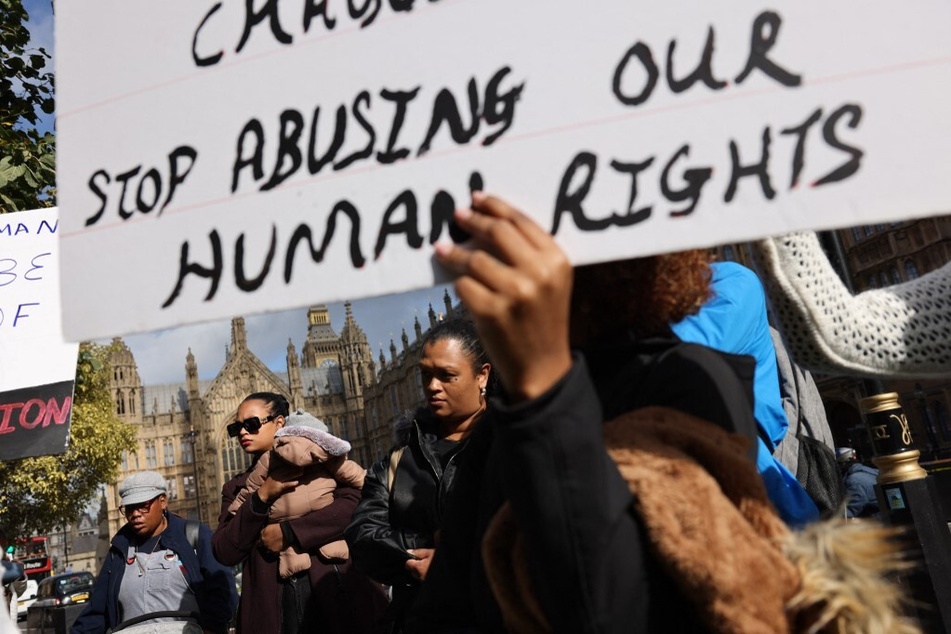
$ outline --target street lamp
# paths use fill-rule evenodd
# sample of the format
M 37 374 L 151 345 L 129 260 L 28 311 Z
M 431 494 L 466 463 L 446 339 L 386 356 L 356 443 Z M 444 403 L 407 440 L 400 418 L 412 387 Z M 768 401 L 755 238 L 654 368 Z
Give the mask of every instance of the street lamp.
M 202 511 L 200 494 L 198 465 L 197 454 L 197 441 L 199 434 L 192 426 L 188 434 L 191 445 L 191 457 L 193 466 L 194 482 L 194 488 L 198 517 L 198 521 L 202 522 Z
M 926 401 L 926 395 L 922 386 L 920 383 L 916 383 L 915 386 L 914 394 L 920 408 L 922 418 L 929 441 L 929 452 L 931 459 L 936 459 L 938 450 L 938 441 L 933 427 L 931 418 Z

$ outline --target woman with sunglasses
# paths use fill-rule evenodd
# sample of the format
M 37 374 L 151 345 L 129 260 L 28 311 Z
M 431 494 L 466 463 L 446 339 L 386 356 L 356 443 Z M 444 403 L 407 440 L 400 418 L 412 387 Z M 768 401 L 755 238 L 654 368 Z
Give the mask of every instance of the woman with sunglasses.
M 359 489 L 339 487 L 333 492 L 334 501 L 327 506 L 297 518 L 269 524 L 269 508 L 280 496 L 295 489 L 298 483 L 292 476 L 282 476 L 279 470 L 272 470 L 264 481 L 233 514 L 228 509 L 245 486 L 251 469 L 224 484 L 219 523 L 212 540 L 216 557 L 226 565 L 244 564 L 242 575 L 242 595 L 238 610 L 237 631 L 255 634 L 268 633 L 294 634 L 318 630 L 323 633 L 377 632 L 385 600 L 378 586 L 353 568 L 350 562 L 336 563 L 323 558 L 319 551 L 322 546 L 343 538 L 343 531 L 360 497 Z M 228 426 L 228 431 L 255 460 L 273 448 L 275 433 L 286 424 L 290 405 L 284 395 L 268 392 L 257 392 L 246 397 L 237 410 L 236 421 Z M 290 546 L 311 556 L 311 568 L 283 580 L 279 573 L 279 553 Z
M 411 424 L 407 441 L 390 451 L 388 456 L 369 469 L 364 482 L 363 497 L 346 532 L 355 565 L 377 581 L 392 586 L 393 597 L 388 616 L 389 632 L 402 632 L 404 618 L 426 576 L 435 551 L 443 504 L 454 480 L 458 465 L 465 452 L 470 434 L 485 412 L 491 368 L 471 320 L 456 318 L 440 322 L 424 337 L 419 369 L 427 405 L 417 411 Z
M 101 634 L 107 631 L 197 634 L 204 632 L 226 633 L 237 602 L 234 579 L 231 570 L 217 561 L 212 554 L 210 529 L 205 525 L 183 519 L 167 511 L 166 482 L 160 473 L 145 470 L 130 476 L 119 485 L 120 505 L 127 522 L 112 539 L 111 545 L 92 592 L 91 600 L 73 625 L 71 632 L 75 634 Z

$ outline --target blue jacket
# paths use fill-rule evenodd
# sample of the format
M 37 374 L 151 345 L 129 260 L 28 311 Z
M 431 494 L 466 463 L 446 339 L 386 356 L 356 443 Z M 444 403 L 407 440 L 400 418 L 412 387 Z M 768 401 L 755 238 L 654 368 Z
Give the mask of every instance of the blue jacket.
M 716 262 L 711 265 L 713 296 L 702 306 L 700 312 L 670 326 L 682 341 L 702 344 L 727 353 L 751 355 L 757 360 L 754 381 L 754 415 L 759 428 L 757 468 L 763 478 L 770 500 L 788 525 L 799 526 L 819 518 L 818 509 L 796 478 L 783 464 L 773 457 L 773 453 L 787 434 L 788 422 L 782 403 L 775 351 L 768 325 L 765 297 L 761 282 L 752 270 L 733 262 Z
M 843 480 L 847 505 L 846 510 L 846 517 L 853 518 L 878 517 L 880 509 L 875 487 L 876 487 L 879 470 L 857 462 L 849 464 Z
M 195 593 L 200 611 L 199 623 L 203 629 L 221 633 L 226 632 L 237 604 L 237 593 L 234 579 L 231 569 L 219 563 L 213 556 L 211 544 L 211 530 L 204 524 L 200 524 L 197 554 L 185 536 L 185 520 L 168 512 L 168 526 L 160 537 L 160 547 L 175 551 L 185 568 L 186 581 Z M 75 622 L 70 634 L 102 634 L 108 629 L 120 623 L 118 596 L 121 581 L 127 566 L 127 559 L 132 531 L 126 524 L 115 535 L 93 589 L 91 600 Z

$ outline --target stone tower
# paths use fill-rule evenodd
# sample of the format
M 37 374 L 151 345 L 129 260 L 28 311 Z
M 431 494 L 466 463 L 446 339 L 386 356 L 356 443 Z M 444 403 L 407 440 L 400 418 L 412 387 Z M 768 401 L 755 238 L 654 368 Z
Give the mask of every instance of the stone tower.
M 307 316 L 308 328 L 305 342 L 302 349 L 301 358 L 301 368 L 317 368 L 326 362 L 340 363 L 340 341 L 331 324 L 328 307 L 324 305 L 317 305 L 309 308 Z

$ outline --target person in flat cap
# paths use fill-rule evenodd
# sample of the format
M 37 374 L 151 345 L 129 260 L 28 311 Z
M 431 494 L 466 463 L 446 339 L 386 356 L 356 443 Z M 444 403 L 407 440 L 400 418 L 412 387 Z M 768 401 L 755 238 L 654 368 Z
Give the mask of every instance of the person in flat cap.
M 114 537 L 93 591 L 91 601 L 73 625 L 72 634 L 100 634 L 107 631 L 198 634 L 202 632 L 226 633 L 237 604 L 236 587 L 231 569 L 219 563 L 213 556 L 210 527 L 193 520 L 186 520 L 168 511 L 166 480 L 154 470 L 131 474 L 118 487 L 120 510 L 128 521 Z

